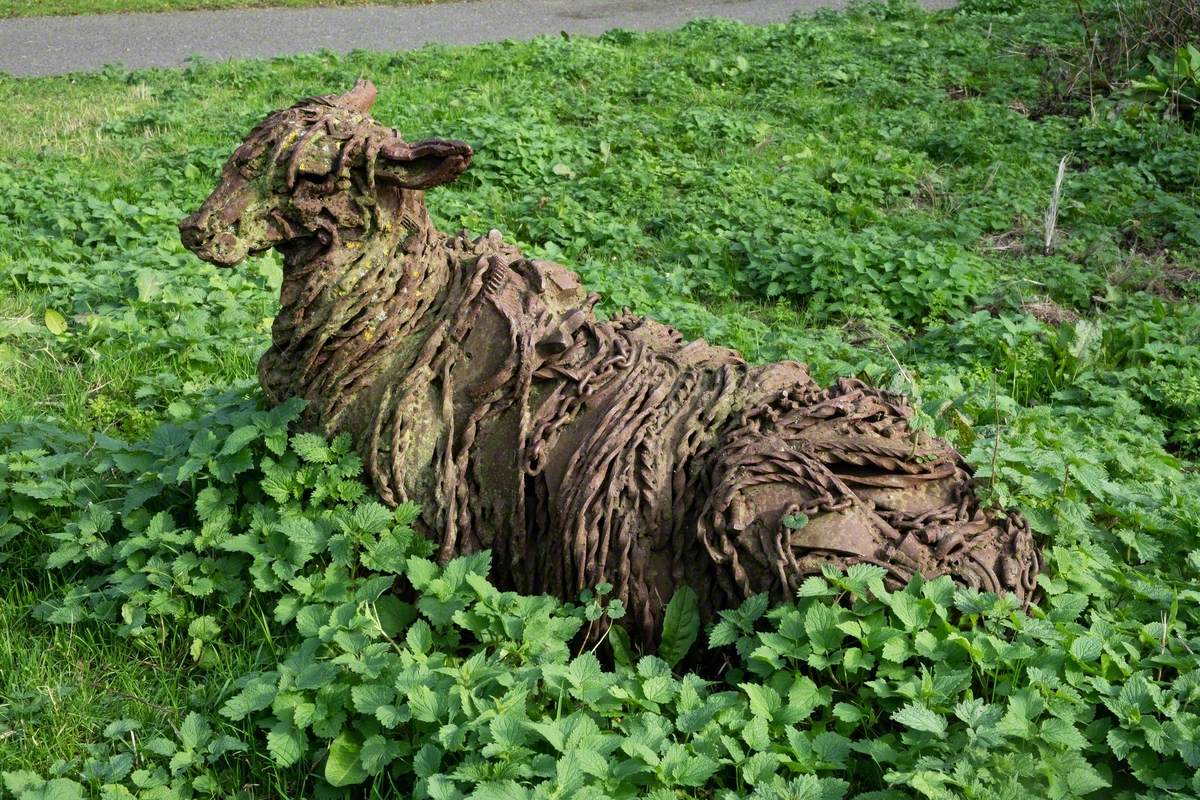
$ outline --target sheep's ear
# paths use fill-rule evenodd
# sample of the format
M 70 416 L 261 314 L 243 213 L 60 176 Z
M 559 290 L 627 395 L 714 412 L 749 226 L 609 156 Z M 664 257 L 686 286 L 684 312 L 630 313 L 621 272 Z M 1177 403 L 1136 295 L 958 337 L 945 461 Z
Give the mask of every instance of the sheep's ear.
M 364 114 L 368 114 L 377 96 L 377 90 L 372 82 L 364 78 L 360 77 L 353 88 L 343 94 L 331 98 L 334 104 Z
M 464 142 L 451 140 L 431 139 L 415 143 L 407 143 L 397 138 L 380 149 L 375 169 L 376 180 L 393 181 L 403 187 L 411 189 L 427 189 L 454 180 L 467 169 L 473 156 L 473 149 Z

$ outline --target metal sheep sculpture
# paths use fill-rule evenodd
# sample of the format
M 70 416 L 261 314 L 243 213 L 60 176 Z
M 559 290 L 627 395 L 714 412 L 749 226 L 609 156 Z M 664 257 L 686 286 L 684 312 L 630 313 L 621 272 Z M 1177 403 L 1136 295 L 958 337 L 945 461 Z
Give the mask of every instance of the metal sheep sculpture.
M 455 179 L 471 162 L 473 150 L 464 142 L 435 139 L 410 144 L 368 115 L 377 91 L 361 80 L 346 94 L 310 98 L 267 117 L 232 154 L 211 197 L 180 225 L 183 243 L 204 260 L 227 267 L 274 246 L 284 258 L 281 307 L 258 371 L 262 387 L 272 404 L 297 395 L 307 400 L 306 425 L 327 435 L 349 432 L 381 499 L 391 505 L 416 500 L 424 510 L 418 526 L 438 543 L 441 560 L 490 547 L 498 586 L 573 599 L 583 589 L 608 581 L 629 612 L 627 629 L 639 645 L 656 642 L 667 602 L 681 585 L 693 587 L 705 616 L 759 592 L 781 600 L 826 565 L 877 564 L 891 584 L 947 574 L 964 584 L 1030 601 L 1041 559 L 1023 517 L 982 509 L 965 462 L 948 444 L 910 427 L 911 412 L 901 398 L 848 378 L 822 389 L 799 362 L 750 365 L 732 350 L 686 339 L 667 325 L 625 313 L 602 321 L 575 273 L 556 263 L 526 258 L 495 231 L 476 239 L 437 232 L 424 206 L 424 190 Z

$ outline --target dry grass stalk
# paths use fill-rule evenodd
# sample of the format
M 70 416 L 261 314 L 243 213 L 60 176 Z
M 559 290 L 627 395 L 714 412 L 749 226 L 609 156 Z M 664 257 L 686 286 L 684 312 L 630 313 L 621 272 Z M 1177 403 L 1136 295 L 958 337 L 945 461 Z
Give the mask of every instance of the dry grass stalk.
M 1062 188 L 1066 166 L 1072 154 L 1068 153 L 1060 161 L 1049 207 L 1046 214 L 1044 228 L 1044 255 L 1051 255 L 1054 235 L 1057 223 L 1058 212 L 1062 194 Z

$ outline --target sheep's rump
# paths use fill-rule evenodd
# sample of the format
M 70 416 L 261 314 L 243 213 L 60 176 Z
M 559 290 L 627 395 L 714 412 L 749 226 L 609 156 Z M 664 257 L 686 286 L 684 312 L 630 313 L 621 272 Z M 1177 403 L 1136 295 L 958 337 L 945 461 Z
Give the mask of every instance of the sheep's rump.
M 635 641 L 654 642 L 667 601 L 685 583 L 697 591 L 705 615 L 761 591 L 781 600 L 826 564 L 875 563 L 887 570 L 889 583 L 904 582 L 918 571 L 929 577 L 948 573 L 961 583 L 1030 598 L 1039 560 L 1025 521 L 1015 515 L 993 517 L 979 508 L 967 467 L 948 444 L 910 428 L 911 412 L 899 397 L 846 378 L 823 390 L 796 361 L 749 367 L 735 352 L 684 338 L 668 326 L 629 314 L 598 321 L 575 273 L 555 263 L 525 259 L 496 235 L 469 242 L 461 235 L 445 245 L 459 265 L 407 376 L 383 395 L 368 465 L 385 499 L 420 499 L 428 510 L 427 530 L 442 541 L 441 558 L 491 547 L 497 582 L 507 588 L 568 598 L 605 580 L 628 607 Z

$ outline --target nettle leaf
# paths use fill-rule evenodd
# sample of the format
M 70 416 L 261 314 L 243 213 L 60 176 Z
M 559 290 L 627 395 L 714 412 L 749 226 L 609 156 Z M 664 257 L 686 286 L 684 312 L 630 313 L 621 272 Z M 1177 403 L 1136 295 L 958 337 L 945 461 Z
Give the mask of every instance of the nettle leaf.
M 407 560 L 407 567 L 406 574 L 415 589 L 423 592 L 439 574 L 439 569 L 434 562 L 415 556 L 410 556 Z
M 374 735 L 367 738 L 363 743 L 360 754 L 361 763 L 368 773 L 372 775 L 377 775 L 392 761 L 399 756 L 400 749 L 397 743 L 380 735 Z
M 432 628 L 423 620 L 416 620 L 409 628 L 404 639 L 408 645 L 414 652 L 422 654 L 429 652 L 433 644 Z
M 181 725 L 179 731 L 180 742 L 186 749 L 198 749 L 207 741 L 211 733 L 211 729 L 208 722 L 198 712 L 190 712 Z
M 947 724 L 945 717 L 921 705 L 914 703 L 908 703 L 891 715 L 893 721 L 912 729 L 933 734 L 939 738 L 943 738 L 946 732 Z
M 832 690 L 829 686 L 818 687 L 814 681 L 805 675 L 796 675 L 788 695 L 788 704 L 790 715 L 797 721 L 807 718 L 815 709 L 829 705 L 832 697 Z
M 690 755 L 687 748 L 680 744 L 674 743 L 668 747 L 659 768 L 669 785 L 688 786 L 694 787 L 703 785 L 719 767 L 719 762 L 706 756 L 696 756 Z
M 805 579 L 797 589 L 797 598 L 800 599 L 811 597 L 831 597 L 836 595 L 836 591 L 826 580 L 821 577 L 813 575 Z
M 844 702 L 839 702 L 833 708 L 833 713 L 835 717 L 842 721 L 850 723 L 856 723 L 864 718 L 863 712 L 856 706 L 852 704 Z
M 768 720 L 763 716 L 755 716 L 742 728 L 741 735 L 742 739 L 752 751 L 768 751 L 771 747 L 771 741 Z
M 299 761 L 307 747 L 307 738 L 304 732 L 291 723 L 279 721 L 272 727 L 267 736 L 267 748 L 275 762 L 281 766 L 291 766 Z
M 293 450 L 306 462 L 317 464 L 328 464 L 334 460 L 334 453 L 325 439 L 316 433 L 301 433 L 292 437 L 291 444 Z
M 303 637 L 314 637 L 318 635 L 322 627 L 330 622 L 330 607 L 323 605 L 308 605 L 301 608 L 296 614 L 295 621 L 297 631 Z
M 945 610 L 953 606 L 956 588 L 952 578 L 947 575 L 943 575 L 924 584 L 921 589 L 923 596 L 931 601 L 940 609 Z
M 395 690 L 390 686 L 379 684 L 364 684 L 351 688 L 351 694 L 355 709 L 360 713 L 374 715 L 381 706 L 390 705 L 395 697 Z
M 1112 784 L 1097 772 L 1094 768 L 1085 763 L 1080 763 L 1068 772 L 1066 777 L 1068 786 L 1074 795 L 1082 797 L 1102 789 L 1109 788 Z
M 446 698 L 436 693 L 429 686 L 417 686 L 408 690 L 407 695 L 408 705 L 412 713 L 413 718 L 419 721 L 429 723 L 439 722 L 443 714 L 447 709 Z
M 649 702 L 663 704 L 668 703 L 673 699 L 677 685 L 676 681 L 669 676 L 655 676 L 645 680 L 642 685 L 642 694 Z
M 883 594 L 883 580 L 887 573 L 884 568 L 874 564 L 859 563 L 851 565 L 847 568 L 843 583 L 847 589 L 860 596 L 866 596 L 869 590 L 879 596 Z
M 247 425 L 238 428 L 227 436 L 218 454 L 221 456 L 228 456 L 240 451 L 252 442 L 259 438 L 260 432 L 256 426 L 252 425 Z
M 574 750 L 571 755 L 578 761 L 580 769 L 586 774 L 604 780 L 610 777 L 612 770 L 611 766 L 602 753 L 594 750 Z
M 736 642 L 739 636 L 739 632 L 736 626 L 730 620 L 723 620 L 713 625 L 709 632 L 708 643 L 710 648 L 716 648 L 728 646 Z
M 301 565 L 324 546 L 326 539 L 326 533 L 320 529 L 314 521 L 308 518 L 299 516 L 287 516 L 280 520 L 279 529 L 284 535 L 295 547 L 295 554 L 296 566 Z
M 107 738 L 116 739 L 120 739 L 130 732 L 142 729 L 140 724 L 136 720 L 128 719 L 119 719 L 111 722 L 104 728 L 103 735 Z
M 781 756 L 775 753 L 759 752 L 751 756 L 741 765 L 740 772 L 743 780 L 752 787 L 773 777 L 783 760 Z
M 489 725 L 489 730 L 493 742 L 501 751 L 514 749 L 523 745 L 528 738 L 528 730 L 525 725 L 526 719 L 514 713 L 502 713 L 493 718 Z
M 805 615 L 804 627 L 814 651 L 820 653 L 832 652 L 839 648 L 844 634 L 837 626 L 839 619 L 839 613 L 833 608 L 816 602 L 809 607 Z
M 1095 660 L 1099 658 L 1103 651 L 1103 644 L 1097 637 L 1091 636 L 1081 636 L 1072 642 L 1069 649 L 1071 656 L 1081 663 L 1087 663 Z
M 1088 746 L 1088 741 L 1078 729 L 1071 723 L 1057 717 L 1049 717 L 1041 723 L 1041 735 L 1043 739 L 1060 747 L 1075 750 L 1082 750 Z
M 406 722 L 411 719 L 411 712 L 406 706 L 399 708 L 390 704 L 376 707 L 374 714 L 380 724 L 389 729 L 393 729 Z
M 502 781 L 486 781 L 478 784 L 470 796 L 471 800 L 528 800 L 530 792 L 515 781 L 510 780 Z
M 220 635 L 221 629 L 213 616 L 205 615 L 196 618 L 189 623 L 188 628 L 188 635 L 202 642 L 212 642 Z
M 432 743 L 425 743 L 417 752 L 413 758 L 413 767 L 414 773 L 418 778 L 426 779 L 438 773 L 441 767 L 442 755 L 442 750 Z
M 748 683 L 744 683 L 739 686 L 748 695 L 751 713 L 770 722 L 776 713 L 782 706 L 782 702 L 777 692 L 768 686 Z
M 902 663 L 913 654 L 912 649 L 907 638 L 902 635 L 895 635 L 885 641 L 882 648 L 881 653 L 883 659 L 898 664 Z
M 737 615 L 747 624 L 752 623 L 758 619 L 765 613 L 768 608 L 770 603 L 769 596 L 765 593 L 760 593 L 752 596 L 743 602 L 741 606 L 737 609 Z
M 392 521 L 393 515 L 386 507 L 377 502 L 361 503 L 356 507 L 352 516 L 352 523 L 357 530 L 364 533 L 377 535 L 383 532 Z
M 20 796 L 31 800 L 83 800 L 85 796 L 83 786 L 75 781 L 64 778 L 55 778 L 46 782 L 39 791 L 30 791 Z
M 845 737 L 833 732 L 826 731 L 818 734 L 812 739 L 812 751 L 823 761 L 836 767 L 844 767 L 846 759 L 850 751 L 850 740 Z
M 326 662 L 315 662 L 305 665 L 295 676 L 294 685 L 297 689 L 306 690 L 320 689 L 333 684 L 341 669 L 337 664 Z
M 221 714 L 235 721 L 241 720 L 253 713 L 264 709 L 270 705 L 276 694 L 276 678 L 273 673 L 248 683 L 240 692 L 229 699 L 221 708 Z
M 930 620 L 929 610 L 922 601 L 905 592 L 894 592 L 887 599 L 888 604 L 898 619 L 908 631 L 914 631 L 924 628 Z

